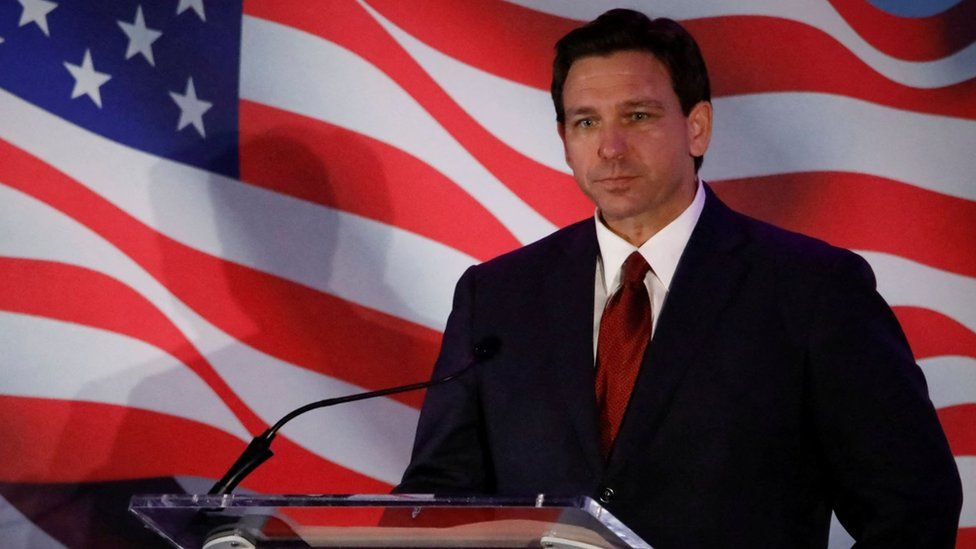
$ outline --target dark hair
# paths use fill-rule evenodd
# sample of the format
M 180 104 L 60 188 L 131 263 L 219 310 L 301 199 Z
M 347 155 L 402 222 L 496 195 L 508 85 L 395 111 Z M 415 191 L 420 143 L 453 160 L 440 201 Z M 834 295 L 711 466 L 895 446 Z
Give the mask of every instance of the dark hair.
M 704 60 L 696 42 L 689 32 L 675 21 L 665 18 L 651 19 L 642 13 L 627 9 L 614 9 L 606 12 L 593 21 L 571 31 L 558 41 L 555 47 L 551 93 L 559 123 L 564 123 L 563 89 L 567 75 L 573 63 L 580 58 L 594 56 L 606 56 L 619 51 L 635 50 L 648 52 L 665 65 L 672 82 L 672 86 L 679 99 L 683 114 L 687 116 L 697 103 L 711 100 L 709 80 Z M 701 166 L 702 157 L 695 157 L 695 171 Z

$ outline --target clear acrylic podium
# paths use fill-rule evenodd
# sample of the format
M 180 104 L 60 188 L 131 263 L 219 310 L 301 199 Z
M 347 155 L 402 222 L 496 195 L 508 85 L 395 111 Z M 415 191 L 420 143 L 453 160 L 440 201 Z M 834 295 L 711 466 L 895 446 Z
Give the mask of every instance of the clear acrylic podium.
M 132 497 L 130 508 L 146 525 L 176 547 L 198 549 L 300 548 L 311 547 L 387 548 L 402 547 L 427 548 L 508 548 L 541 547 L 556 549 L 649 548 L 647 544 L 596 502 L 588 497 L 550 498 L 541 495 L 531 498 L 439 497 L 424 495 L 281 496 L 228 495 L 146 495 Z

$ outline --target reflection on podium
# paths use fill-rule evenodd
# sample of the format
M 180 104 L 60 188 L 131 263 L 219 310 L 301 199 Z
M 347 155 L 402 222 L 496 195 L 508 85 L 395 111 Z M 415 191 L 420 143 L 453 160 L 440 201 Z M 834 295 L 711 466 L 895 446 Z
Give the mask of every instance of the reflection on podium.
M 426 495 L 274 496 L 203 495 L 148 495 L 133 497 L 129 508 L 151 529 L 179 548 L 226 549 L 336 547 L 393 548 L 397 547 L 434 548 L 525 548 L 579 549 L 645 548 L 649 546 L 595 501 L 586 497 L 550 498 L 540 495 L 534 498 L 437 497 Z

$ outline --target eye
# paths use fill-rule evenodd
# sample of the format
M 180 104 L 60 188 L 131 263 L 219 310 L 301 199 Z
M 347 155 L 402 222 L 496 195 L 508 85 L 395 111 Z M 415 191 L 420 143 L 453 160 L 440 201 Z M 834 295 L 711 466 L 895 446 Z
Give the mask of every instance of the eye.
M 635 121 L 641 121 L 650 118 L 649 114 L 645 112 L 634 112 L 630 114 L 630 118 Z
M 575 126 L 582 128 L 590 128 L 595 125 L 595 121 L 591 118 L 584 118 L 576 121 Z

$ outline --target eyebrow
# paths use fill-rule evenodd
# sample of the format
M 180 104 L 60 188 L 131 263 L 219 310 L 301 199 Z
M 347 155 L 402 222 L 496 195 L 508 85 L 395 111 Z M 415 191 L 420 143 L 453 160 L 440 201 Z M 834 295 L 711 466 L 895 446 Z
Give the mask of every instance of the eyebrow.
M 634 100 L 625 102 L 623 106 L 630 108 L 641 108 L 660 109 L 664 109 L 664 104 L 660 101 L 648 99 L 642 99 L 640 100 Z
M 663 110 L 665 107 L 661 101 L 650 99 L 637 99 L 635 100 L 625 101 L 622 106 L 628 109 L 639 108 Z M 596 114 L 597 110 L 593 107 L 587 106 L 581 106 L 570 109 L 566 111 L 566 117 L 572 117 Z
M 582 115 L 587 115 L 594 114 L 597 110 L 591 107 L 584 106 L 570 109 L 566 113 L 567 117 L 574 117 Z

